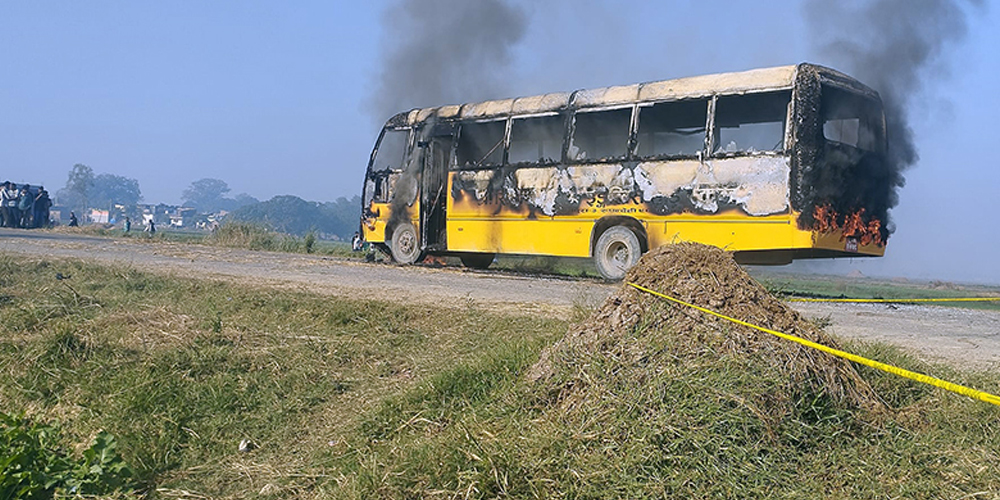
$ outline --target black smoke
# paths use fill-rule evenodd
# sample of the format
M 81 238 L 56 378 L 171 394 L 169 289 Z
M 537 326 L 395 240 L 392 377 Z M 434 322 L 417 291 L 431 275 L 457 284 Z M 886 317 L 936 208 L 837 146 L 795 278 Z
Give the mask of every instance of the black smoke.
M 525 13 L 503 0 L 400 0 L 389 6 L 383 17 L 383 36 L 376 85 L 370 98 L 371 116 L 378 125 L 396 114 L 418 107 L 431 107 L 492 99 L 503 96 L 508 82 L 513 80 L 510 69 L 513 47 L 525 34 L 527 23 Z M 434 124 L 429 124 L 418 132 L 417 143 L 395 183 L 390 203 L 390 215 L 386 236 L 390 238 L 394 229 L 412 219 L 412 207 L 417 195 L 421 169 L 427 152 L 426 144 Z
M 905 185 L 904 171 L 919 161 L 919 148 L 915 142 L 911 124 L 912 112 L 919 100 L 927 97 L 925 92 L 928 83 L 946 78 L 950 70 L 947 58 L 948 49 L 965 38 L 967 31 L 967 10 L 980 4 L 979 0 L 874 0 L 865 2 L 851 1 L 807 0 L 806 17 L 810 36 L 815 40 L 826 63 L 853 76 L 880 93 L 885 109 L 888 143 L 885 178 L 891 187 L 881 205 L 892 209 L 898 202 L 898 190 Z
M 390 5 L 383 16 L 383 35 L 377 79 L 370 102 L 374 120 L 380 124 L 397 113 L 417 107 L 428 107 L 498 98 L 507 95 L 506 83 L 512 81 L 511 68 L 513 46 L 523 38 L 527 25 L 527 17 L 523 11 L 503 0 L 401 0 Z

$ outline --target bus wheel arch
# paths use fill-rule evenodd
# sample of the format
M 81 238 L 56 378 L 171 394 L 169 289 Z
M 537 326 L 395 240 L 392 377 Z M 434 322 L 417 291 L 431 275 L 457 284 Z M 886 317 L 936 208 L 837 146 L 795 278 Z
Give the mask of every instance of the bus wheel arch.
M 638 261 L 640 256 L 648 250 L 648 238 L 644 227 L 638 220 L 628 217 L 607 217 L 598 221 L 592 233 L 591 254 L 596 267 L 602 276 L 609 280 L 620 280 L 624 278 L 626 272 Z
M 387 240 L 390 242 L 389 247 L 391 256 L 395 262 L 406 265 L 413 264 L 420 260 L 421 254 L 421 250 L 420 239 L 415 227 L 411 222 L 403 222 L 394 226 L 391 231 L 387 231 Z

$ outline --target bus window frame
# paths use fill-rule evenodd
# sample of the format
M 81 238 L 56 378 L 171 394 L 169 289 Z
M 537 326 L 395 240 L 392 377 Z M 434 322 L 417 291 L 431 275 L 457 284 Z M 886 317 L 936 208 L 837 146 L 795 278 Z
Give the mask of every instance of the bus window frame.
M 707 150 L 703 153 L 706 158 L 716 159 L 755 156 L 786 156 L 791 153 L 794 137 L 792 130 L 794 126 L 794 86 L 787 86 L 763 89 L 740 93 L 714 94 L 711 98 L 709 122 L 710 122 L 709 137 L 707 144 Z M 788 102 L 785 108 L 781 146 L 781 150 L 733 151 L 735 152 L 716 151 L 720 141 L 720 129 L 717 125 L 716 120 L 718 102 L 719 98 L 742 97 L 777 93 L 788 93 Z
M 673 99 L 639 102 L 634 105 L 632 129 L 630 135 L 632 146 L 629 159 L 636 161 L 671 161 L 697 159 L 705 158 L 706 151 L 711 151 L 710 144 L 712 126 L 714 122 L 714 114 L 715 96 L 704 96 L 687 97 L 679 99 Z M 657 105 L 676 103 L 688 101 L 698 101 L 703 99 L 706 104 L 706 114 L 701 149 L 693 154 L 664 154 L 641 156 L 638 150 L 640 139 L 639 135 L 641 131 L 639 127 L 643 108 L 651 108 Z
M 888 151 L 887 128 L 884 103 L 879 100 L 873 98 L 869 95 L 846 86 L 841 85 L 835 82 L 822 82 L 820 93 L 821 97 L 817 113 L 819 125 L 819 138 L 824 143 L 834 144 L 840 147 L 845 147 L 867 153 L 884 154 Z M 879 115 L 873 119 L 869 126 L 877 123 L 878 128 L 876 140 L 877 150 L 872 150 L 855 145 L 834 140 L 826 137 L 824 127 L 825 127 L 823 98 L 824 90 L 829 87 L 836 91 L 850 95 L 851 97 L 879 104 Z M 863 126 L 865 122 L 859 122 L 859 127 Z
M 539 113 L 512 115 L 507 118 L 507 125 L 503 160 L 502 164 L 504 168 L 510 168 L 514 169 L 527 168 L 550 167 L 558 165 L 565 165 L 567 162 L 568 123 L 571 114 L 564 110 Z M 538 118 L 553 117 L 554 116 L 561 117 L 563 122 L 562 125 L 561 143 L 559 157 L 550 162 L 528 161 L 513 163 L 509 162 L 509 153 L 515 120 Z
M 391 184 L 389 180 L 393 174 L 399 175 L 404 172 L 412 150 L 412 144 L 414 137 L 414 128 L 410 126 L 387 127 L 382 129 L 370 156 L 366 177 L 366 186 L 363 195 L 367 198 L 367 182 L 373 182 L 372 196 L 371 200 L 362 200 L 367 205 L 374 203 L 388 203 L 391 198 Z M 382 149 L 382 142 L 388 132 L 398 132 L 400 131 L 407 132 L 402 155 L 400 161 L 400 165 L 398 169 L 387 168 L 375 171 L 377 154 Z M 379 182 L 386 182 L 381 197 L 376 196 Z
M 629 104 L 603 107 L 590 107 L 573 109 L 568 116 L 569 122 L 564 142 L 564 164 L 591 164 L 610 163 L 626 161 L 633 159 L 636 142 L 635 136 L 638 104 Z M 596 158 L 574 159 L 569 157 L 569 148 L 573 145 L 576 129 L 576 119 L 579 114 L 587 114 L 621 110 L 629 110 L 630 114 L 626 137 L 625 150 L 624 154 L 616 157 Z
M 455 136 L 453 142 L 453 159 L 450 163 L 449 167 L 449 171 L 473 171 L 497 169 L 507 165 L 507 145 L 509 140 L 511 125 L 509 116 L 503 116 L 484 119 L 475 119 L 457 120 L 454 122 L 458 127 L 458 132 Z M 501 157 L 499 163 L 494 163 L 471 165 L 466 166 L 459 162 L 458 153 L 463 134 L 465 133 L 465 125 L 475 123 L 495 123 L 498 122 L 504 122 L 504 127 L 503 138 L 501 146 Z

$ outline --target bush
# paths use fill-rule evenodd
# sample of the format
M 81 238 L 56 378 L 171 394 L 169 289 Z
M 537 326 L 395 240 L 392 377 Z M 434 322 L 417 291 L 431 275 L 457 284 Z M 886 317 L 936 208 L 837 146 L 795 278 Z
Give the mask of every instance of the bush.
M 105 495 L 132 490 L 132 472 L 117 451 L 117 443 L 114 437 L 105 431 L 100 431 L 79 459 L 74 459 L 61 445 L 60 429 L 52 425 L 37 423 L 22 417 L 15 417 L 0 413 L 0 498 L 53 498 L 56 494 L 95 495 Z

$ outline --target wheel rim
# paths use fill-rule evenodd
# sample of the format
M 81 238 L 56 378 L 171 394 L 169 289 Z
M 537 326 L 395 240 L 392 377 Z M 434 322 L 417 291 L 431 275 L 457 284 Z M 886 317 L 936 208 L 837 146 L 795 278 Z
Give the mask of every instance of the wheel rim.
M 398 239 L 398 243 L 400 254 L 409 256 L 413 251 L 415 247 L 415 239 L 413 233 L 407 230 L 402 233 Z
M 623 242 L 615 241 L 608 246 L 606 254 L 607 260 L 615 270 L 622 271 L 626 269 L 630 260 L 630 252 L 628 246 Z

